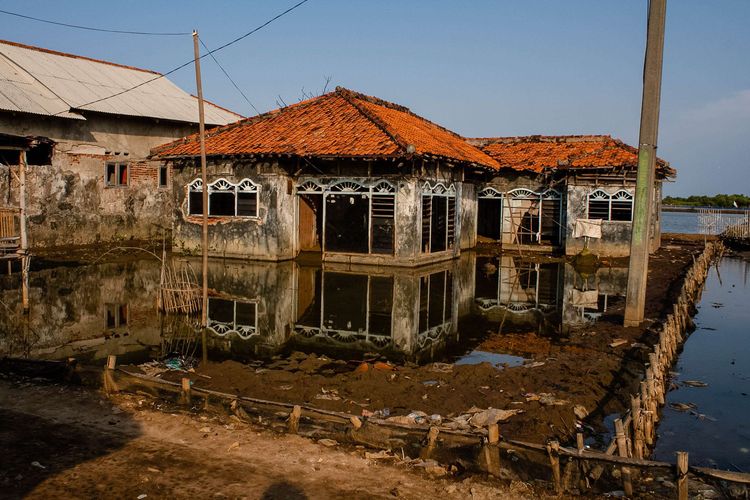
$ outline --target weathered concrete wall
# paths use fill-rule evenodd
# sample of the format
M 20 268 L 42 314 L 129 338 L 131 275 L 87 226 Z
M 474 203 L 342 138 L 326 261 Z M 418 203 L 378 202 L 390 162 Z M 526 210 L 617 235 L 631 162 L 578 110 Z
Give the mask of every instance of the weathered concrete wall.
M 584 247 L 584 238 L 574 238 L 573 233 L 576 219 L 587 218 L 588 208 L 588 195 L 596 189 L 601 189 L 609 194 L 613 194 L 621 189 L 625 189 L 634 194 L 636 186 L 632 183 L 611 185 L 601 184 L 569 184 L 567 192 L 567 220 L 565 233 L 565 251 L 567 255 L 574 255 L 580 252 Z M 592 253 L 603 256 L 617 257 L 628 256 L 630 252 L 630 245 L 632 222 L 626 221 L 602 221 L 602 239 L 589 239 L 588 248 Z M 661 182 L 656 182 L 656 195 L 659 202 L 655 204 L 656 215 L 652 220 L 652 224 L 650 228 L 650 251 L 654 253 L 660 246 L 660 218 Z
M 150 119 L 141 119 L 94 113 L 86 113 L 86 120 L 75 120 L 20 114 L 0 113 L 0 133 L 48 137 L 55 141 L 51 165 L 29 166 L 27 186 L 29 225 L 29 239 L 31 248 L 92 244 L 96 243 L 158 237 L 161 233 L 160 226 L 170 227 L 171 192 L 159 188 L 158 163 L 145 161 L 151 148 L 192 133 L 194 126 Z M 18 184 L 9 173 L 9 167 L 0 167 L 0 206 L 18 206 Z M 129 164 L 130 182 L 126 187 L 105 187 L 105 166 L 108 162 Z
M 258 196 L 258 217 L 209 217 L 209 255 L 215 256 L 274 261 L 293 259 L 296 255 L 296 210 L 297 200 L 291 188 L 291 180 L 276 162 L 237 162 L 209 160 L 207 167 L 207 179 L 209 184 L 218 179 L 223 178 L 235 183 L 247 178 L 260 185 Z M 188 211 L 188 184 L 200 177 L 200 168 L 196 166 L 184 166 L 173 169 L 174 216 L 173 241 L 174 250 L 188 254 L 201 254 L 202 216 L 189 216 Z
M 459 199 L 458 205 L 459 209 L 457 230 L 459 237 L 459 250 L 475 248 L 477 241 L 477 217 L 478 213 L 477 198 L 477 190 L 475 185 L 467 182 L 462 182 L 458 193 Z

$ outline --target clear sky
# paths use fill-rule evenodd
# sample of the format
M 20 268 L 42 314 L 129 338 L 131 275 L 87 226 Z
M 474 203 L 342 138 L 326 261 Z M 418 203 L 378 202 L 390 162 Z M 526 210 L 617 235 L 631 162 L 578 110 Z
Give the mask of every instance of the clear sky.
M 647 0 L 508 0 L 504 1 L 312 0 L 258 33 L 215 55 L 261 112 L 277 107 L 277 101 L 297 102 L 305 92 L 319 93 L 328 74 L 332 87 L 339 85 L 406 105 L 413 111 L 466 136 L 501 136 L 543 134 L 610 134 L 636 146 L 638 134 L 647 7 Z M 750 193 L 750 0 L 668 0 L 659 154 L 678 170 L 677 182 L 666 186 L 666 195 Z M 188 31 L 197 28 L 210 49 L 243 34 L 293 4 L 295 0 L 215 1 L 77 1 L 5 0 L 0 5 L 2 9 L 70 23 L 137 31 Z M 3 20 L 1 38 L 165 72 L 192 57 L 192 37 L 144 37 L 88 32 L 37 23 L 0 14 Z M 248 116 L 255 113 L 208 57 L 202 61 L 206 98 Z M 191 66 L 169 77 L 191 93 L 196 88 Z

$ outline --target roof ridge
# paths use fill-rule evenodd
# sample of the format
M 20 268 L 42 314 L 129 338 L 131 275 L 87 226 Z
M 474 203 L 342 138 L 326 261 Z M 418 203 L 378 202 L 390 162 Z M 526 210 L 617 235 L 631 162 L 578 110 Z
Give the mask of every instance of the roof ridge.
M 157 75 L 163 75 L 161 73 L 148 69 L 125 65 L 113 62 L 80 55 L 63 52 L 36 46 L 24 44 L 7 40 L 0 39 L 0 44 L 8 45 L 22 48 L 55 55 L 77 59 L 81 59 L 127 69 L 150 73 Z
M 353 107 L 368 120 L 374 124 L 386 134 L 401 149 L 405 152 L 409 152 L 409 144 L 398 134 L 390 130 L 388 126 L 379 118 L 375 116 L 367 109 L 355 102 L 361 94 L 350 90 L 343 87 L 337 86 L 334 92 L 341 97 Z
M 620 141 L 608 134 L 592 134 L 570 135 L 549 135 L 533 134 L 535 135 L 517 136 L 485 137 L 471 138 L 465 138 L 467 142 L 484 146 L 491 144 L 539 143 L 566 143 L 589 142 L 599 142 L 604 143 L 608 141 Z

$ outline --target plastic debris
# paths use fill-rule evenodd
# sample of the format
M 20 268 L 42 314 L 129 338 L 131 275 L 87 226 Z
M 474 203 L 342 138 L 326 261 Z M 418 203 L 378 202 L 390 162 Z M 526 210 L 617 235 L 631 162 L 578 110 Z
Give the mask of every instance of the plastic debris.
M 498 422 L 504 421 L 515 415 L 523 412 L 523 410 L 513 409 L 515 410 L 507 410 L 488 408 L 488 409 L 473 415 L 469 421 L 472 426 L 477 427 L 485 427 L 491 424 L 494 424 Z

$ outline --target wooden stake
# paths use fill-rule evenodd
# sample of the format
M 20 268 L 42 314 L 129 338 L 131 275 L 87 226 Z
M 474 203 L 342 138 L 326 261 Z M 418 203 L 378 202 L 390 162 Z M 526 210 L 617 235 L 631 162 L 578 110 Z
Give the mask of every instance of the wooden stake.
M 107 364 L 106 366 L 108 370 L 114 370 L 116 367 L 116 360 L 117 356 L 115 355 L 109 355 L 107 359 Z
M 355 416 L 350 417 L 350 421 L 354 429 L 357 430 L 361 428 L 362 427 L 362 423 L 360 419 Z
M 688 452 L 677 452 L 677 478 L 678 500 L 688 500 Z
M 548 443 L 546 447 L 550 462 L 556 493 L 561 495 L 562 491 L 559 451 L 559 441 L 552 441 Z
M 185 377 L 181 379 L 181 397 L 184 403 L 189 404 L 191 401 L 191 383 L 190 379 Z
M 627 442 L 622 421 L 619 418 L 615 420 L 615 429 L 619 456 L 624 457 L 628 457 Z M 622 467 L 621 470 L 623 485 L 624 490 L 627 496 L 631 497 L 633 493 L 632 481 L 629 467 Z
M 299 405 L 295 405 L 290 413 L 288 421 L 288 429 L 289 433 L 296 434 L 298 433 L 300 416 L 301 416 L 301 408 Z
M 643 428 L 641 422 L 642 417 L 641 410 L 641 403 L 640 396 L 631 396 L 631 409 L 632 441 L 633 455 L 635 458 L 642 459 L 644 451 L 643 448 Z
M 489 444 L 495 445 L 499 442 L 500 434 L 499 425 L 496 423 L 488 425 L 488 440 Z

